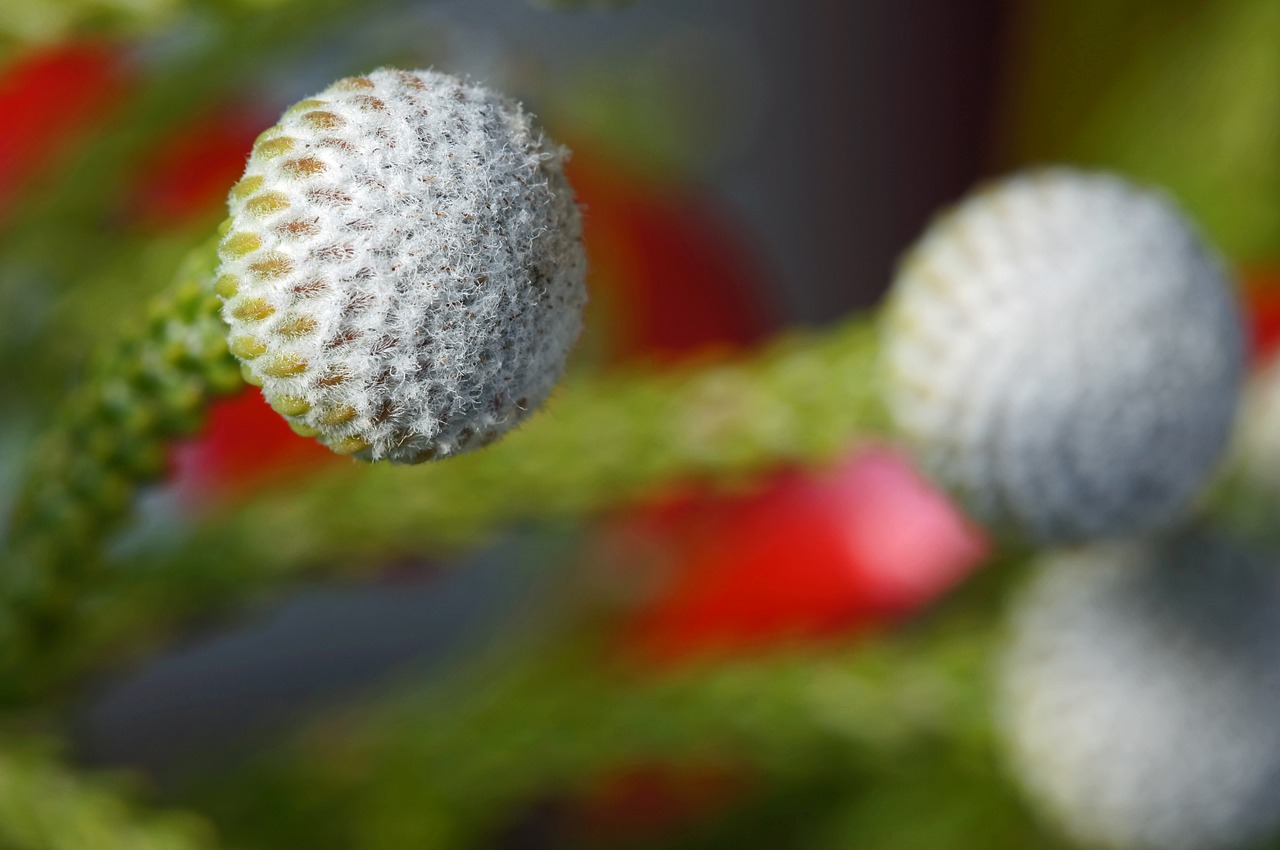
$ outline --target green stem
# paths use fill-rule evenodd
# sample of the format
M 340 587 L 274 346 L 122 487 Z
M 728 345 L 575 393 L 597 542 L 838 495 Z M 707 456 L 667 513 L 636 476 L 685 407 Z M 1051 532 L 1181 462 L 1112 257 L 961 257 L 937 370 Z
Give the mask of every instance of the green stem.
M 382 707 L 316 724 L 299 742 L 248 770 L 190 795 L 244 848 L 302 846 L 316 849 L 362 846 L 466 847 L 480 842 L 524 803 L 573 795 L 615 770 L 648 765 L 726 768 L 763 781 L 766 788 L 835 768 L 856 779 L 935 745 L 961 752 L 990 752 L 985 675 L 991 628 L 950 624 L 836 653 L 792 652 L 646 675 L 612 665 L 593 652 L 544 652 L 513 670 L 473 676 L 472 686 L 416 695 Z M 264 824 L 270 815 L 269 836 L 244 825 Z
M 418 468 L 346 463 L 308 478 L 305 486 L 293 486 L 236 505 L 232 515 L 207 522 L 181 551 L 166 551 L 113 568 L 111 583 L 64 583 L 64 599 L 75 608 L 59 619 L 60 630 L 9 654 L 4 680 L 38 683 L 34 692 L 74 678 L 109 654 L 150 639 L 188 617 L 242 600 L 317 567 L 345 569 L 392 555 L 433 552 L 471 544 L 512 523 L 573 520 L 637 500 L 690 480 L 707 480 L 722 486 L 783 461 L 822 462 L 863 437 L 889 433 L 876 382 L 878 332 L 873 318 L 863 316 L 828 331 L 781 339 L 758 354 L 736 361 L 624 376 L 606 375 L 573 381 L 548 409 L 492 448 Z M 83 549 L 46 524 L 40 545 L 63 551 L 63 575 L 72 575 L 66 558 Z M 61 475 L 46 467 L 39 481 L 59 481 Z M 207 315 L 209 334 L 217 322 Z
M 142 815 L 126 800 L 117 795 L 105 782 L 77 775 L 31 746 L 16 747 L 9 745 L 0 751 L 0 845 L 8 850 L 207 850 L 215 845 L 211 831 L 204 821 L 191 815 L 171 813 Z
M 865 316 L 826 332 L 784 339 L 746 360 L 628 376 L 581 379 L 526 427 L 490 449 L 437 464 L 411 468 L 349 464 L 309 479 L 307 485 L 250 501 L 228 518 L 210 523 L 186 551 L 165 553 L 163 565 L 112 570 L 112 583 L 100 582 L 100 546 L 122 516 L 134 488 L 160 471 L 165 438 L 191 430 L 205 398 L 237 382 L 213 302 L 195 282 L 186 279 L 152 325 L 152 336 L 125 344 L 69 406 L 70 415 L 39 454 L 10 546 L 18 562 L 0 578 L 0 596 L 8 622 L 0 696 L 19 697 L 18 682 L 29 696 L 70 678 L 97 662 L 103 651 L 187 616 L 247 596 L 306 568 L 466 544 L 514 522 L 572 519 L 620 505 L 690 479 L 732 480 L 786 460 L 819 461 L 830 458 L 864 435 L 888 433 L 876 383 L 876 325 Z M 186 312 L 173 319 L 174 297 Z
M 327 40 L 345 38 L 350 28 L 388 5 L 388 0 L 287 0 L 265 3 L 254 0 L 177 0 L 185 37 L 143 43 L 142 74 L 103 125 L 57 163 L 57 170 L 6 202 L 6 214 L 0 225 L 0 252 L 6 272 L 0 275 L 0 314 L 39 328 L 45 340 L 61 335 L 60 345 L 43 345 L 39 358 L 27 358 L 24 368 L 0 373 L 0 417 L 10 410 L 50 410 L 57 391 L 71 380 L 71 370 L 102 341 L 115 338 L 117 316 L 94 308 L 117 296 L 145 298 L 166 282 L 153 279 L 152 267 L 163 264 L 171 244 L 186 238 L 183 232 L 157 232 L 154 226 L 127 223 L 128 202 L 152 177 L 155 158 L 170 154 L 156 143 L 182 134 L 196 120 L 222 115 L 235 121 L 233 107 L 247 112 L 260 97 L 262 82 L 301 62 Z M 28 328 L 25 333 L 0 335 L 0 360 L 20 362 L 32 338 Z M 191 232 L 200 237 L 217 218 L 207 222 L 193 221 Z M 0 8 L 30 5 L 0 0 Z M 95 19 L 95 30 L 110 29 L 105 21 Z
M 579 519 L 691 481 L 729 483 L 785 461 L 827 462 L 860 439 L 891 433 L 878 385 L 878 330 L 873 317 L 863 316 L 826 331 L 782 338 L 751 357 L 731 362 L 695 365 L 668 371 L 592 377 L 572 383 L 526 426 L 489 449 L 419 468 L 346 466 L 318 475 L 289 493 L 273 493 L 238 507 L 232 517 L 211 525 L 205 538 L 238 542 L 270 568 L 400 552 L 418 552 L 468 544 L 514 522 Z
M 34 449 L 5 542 L 5 568 L 0 575 L 0 670 L 13 672 L 20 658 L 53 638 L 74 609 L 77 597 L 107 576 L 102 568 L 105 544 L 126 518 L 137 488 L 164 472 L 167 440 L 198 428 L 208 399 L 241 385 L 237 366 L 227 351 L 224 328 L 218 315 L 220 304 L 208 286 L 216 242 L 210 241 L 192 253 L 171 290 L 152 303 L 144 329 L 123 341 L 91 367 L 87 380 L 65 403 L 58 418 Z M 41 685 L 39 668 L 31 668 L 22 677 L 0 676 L 0 695 L 8 697 Z
M 168 612 L 191 612 L 218 599 L 231 600 L 314 567 L 342 569 L 406 555 L 434 554 L 473 544 L 514 523 L 575 521 L 693 482 L 726 487 L 783 462 L 823 463 L 861 440 L 890 433 L 878 386 L 878 331 L 874 318 L 865 315 L 828 330 L 780 339 L 762 351 L 741 360 L 626 375 L 608 374 L 571 381 L 548 407 L 519 430 L 486 450 L 419 467 L 372 466 L 346 463 L 306 478 L 305 486 L 290 486 L 235 504 L 230 515 L 208 521 L 181 553 L 164 553 L 164 561 L 130 570 L 137 581 L 118 601 L 128 607 L 131 592 L 154 602 L 164 598 Z

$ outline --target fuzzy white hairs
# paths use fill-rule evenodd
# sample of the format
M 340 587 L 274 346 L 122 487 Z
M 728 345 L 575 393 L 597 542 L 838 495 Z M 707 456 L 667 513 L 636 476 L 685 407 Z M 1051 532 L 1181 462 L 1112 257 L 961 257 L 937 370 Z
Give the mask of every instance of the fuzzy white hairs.
M 242 360 L 247 379 L 261 386 L 270 403 L 303 434 L 314 435 L 335 451 L 364 459 L 414 463 L 482 446 L 503 434 L 544 401 L 558 379 L 582 325 L 585 265 L 579 210 L 562 168 L 566 153 L 542 136 L 520 107 L 483 88 L 438 72 L 380 69 L 365 76 L 348 78 L 295 105 L 256 142 L 243 178 L 231 192 L 216 289 L 224 299 L 232 353 Z
M 1280 828 L 1280 727 L 1274 716 L 1280 697 L 1280 575 L 1272 559 L 1200 531 L 1186 531 L 1165 540 L 1097 545 L 1043 558 L 1026 590 L 1013 602 L 1009 645 L 1000 664 L 998 712 L 1012 767 L 1037 804 L 1082 845 L 1130 850 L 1221 850 L 1252 845 Z
M 1244 373 L 1243 334 L 1230 283 L 1221 263 L 1167 198 L 1114 177 L 1058 168 L 1015 175 L 973 195 L 934 223 L 903 263 L 892 293 L 886 340 L 890 408 L 926 470 L 981 521 L 1035 542 L 1052 543 L 1115 536 L 1170 524 L 1178 518 L 1222 453 L 1232 427 Z

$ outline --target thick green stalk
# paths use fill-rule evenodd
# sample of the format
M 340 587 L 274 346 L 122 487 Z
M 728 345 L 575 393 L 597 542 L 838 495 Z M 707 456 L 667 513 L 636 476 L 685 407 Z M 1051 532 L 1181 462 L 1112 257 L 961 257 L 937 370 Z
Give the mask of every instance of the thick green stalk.
M 216 845 L 211 831 L 204 821 L 188 814 L 141 814 L 103 780 L 80 777 L 35 748 L 7 746 L 0 750 L 0 846 L 10 850 L 208 850 Z
M 984 670 L 991 630 L 950 622 L 948 627 L 834 653 L 788 653 L 661 673 L 626 671 L 591 652 L 544 653 L 511 671 L 475 675 L 470 687 L 417 695 L 383 707 L 320 722 L 287 751 L 192 796 L 244 848 L 299 846 L 314 848 L 405 846 L 455 848 L 478 845 L 524 804 L 574 795 L 615 770 L 656 764 L 680 768 L 727 768 L 769 788 L 824 772 L 844 774 L 851 785 L 868 773 L 935 747 L 962 752 L 989 752 Z
M 494 530 L 515 522 L 573 519 L 619 506 L 677 485 L 701 481 L 731 482 L 784 461 L 819 462 L 833 458 L 859 440 L 889 433 L 888 417 L 881 405 L 878 372 L 878 331 L 873 316 L 862 316 L 828 330 L 783 338 L 749 358 L 648 373 L 608 374 L 570 382 L 542 414 L 489 449 L 423 467 L 346 466 L 317 476 L 288 493 L 274 493 L 236 508 L 233 516 L 210 525 L 207 538 L 235 542 L 271 567 L 468 544 Z
M 688 366 L 677 370 L 582 378 L 569 384 L 547 410 L 490 449 L 416 468 L 346 463 L 228 509 L 232 514 L 208 521 L 185 546 L 131 559 L 113 569 L 111 583 L 83 582 L 75 586 L 73 613 L 61 619 L 61 630 L 11 658 L 5 677 L 49 685 L 75 677 L 111 652 L 153 636 L 191 616 L 240 601 L 316 568 L 343 570 L 387 556 L 432 552 L 472 544 L 513 523 L 575 520 L 692 480 L 728 484 L 783 461 L 822 462 L 866 436 L 888 433 L 877 385 L 877 330 L 873 318 L 863 316 L 831 330 L 780 340 L 759 354 L 738 361 Z M 67 545 L 57 535 L 43 538 L 46 545 Z
M 20 333 L 0 335 L 0 360 L 24 366 L 0 372 L 0 418 L 12 411 L 48 413 L 54 405 L 55 393 L 72 381 L 75 367 L 100 344 L 116 338 L 120 323 L 134 311 L 103 309 L 147 298 L 167 282 L 164 270 L 179 241 L 190 245 L 216 221 L 190 221 L 192 230 L 159 232 L 154 225 L 134 221 L 131 211 L 149 193 L 149 182 L 199 125 L 215 116 L 234 123 L 257 110 L 263 80 L 280 76 L 334 39 L 345 39 L 349 30 L 387 6 L 390 0 L 176 0 L 176 33 L 141 43 L 117 45 L 130 80 L 118 105 L 47 173 L 6 202 L 0 229 L 0 315 L 21 324 Z M 0 0 L 0 15 L 24 16 L 29 5 L 38 17 L 58 19 L 63 0 Z M 118 6 L 118 0 L 69 0 L 68 8 Z M 110 16 L 94 16 L 93 33 L 114 32 Z M 0 21 L 0 66 L 4 59 L 4 24 Z M 40 357 L 29 357 L 29 348 L 39 339 Z M 152 2 L 130 2 L 140 13 Z
M 0 580 L 0 661 L 0 694 L 9 695 L 39 685 L 39 668 L 28 669 L 22 678 L 9 676 L 22 656 L 53 639 L 85 591 L 110 577 L 102 569 L 105 545 L 124 520 L 138 488 L 164 472 L 167 440 L 197 429 L 207 400 L 240 385 L 239 371 L 227 348 L 217 300 L 208 285 L 215 245 L 212 241 L 193 252 L 170 290 L 152 304 L 144 327 L 93 363 L 85 382 L 66 401 L 57 419 L 31 452 L 23 487 L 9 525 Z

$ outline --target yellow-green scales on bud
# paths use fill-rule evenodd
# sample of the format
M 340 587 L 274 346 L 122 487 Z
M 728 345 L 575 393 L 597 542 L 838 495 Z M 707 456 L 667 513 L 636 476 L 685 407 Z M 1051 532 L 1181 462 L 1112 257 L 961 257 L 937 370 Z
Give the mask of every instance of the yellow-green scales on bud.
M 344 80 L 295 105 L 256 141 L 244 175 L 229 194 L 230 219 L 220 245 L 216 290 L 223 299 L 231 352 L 242 361 L 244 374 L 299 433 L 315 437 L 338 453 L 413 464 L 485 445 L 519 422 L 548 396 L 581 329 L 585 267 L 579 211 L 562 168 L 566 153 L 541 135 L 520 107 L 485 89 L 437 72 L 384 69 Z

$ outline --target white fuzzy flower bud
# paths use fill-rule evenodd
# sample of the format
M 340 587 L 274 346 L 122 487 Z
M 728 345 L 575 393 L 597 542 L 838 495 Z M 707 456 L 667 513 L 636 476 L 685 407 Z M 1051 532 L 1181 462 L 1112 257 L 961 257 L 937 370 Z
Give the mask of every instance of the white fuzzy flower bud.
M 1008 178 L 973 196 L 936 222 L 905 259 L 893 289 L 887 345 L 890 408 L 928 471 L 982 521 L 1040 542 L 1096 538 L 1160 526 L 1175 518 L 1200 487 L 1229 437 L 1243 371 L 1243 345 L 1238 312 L 1221 264 L 1163 195 L 1138 189 L 1115 177 L 1051 169 Z
M 294 106 L 255 143 L 244 177 L 231 192 L 229 229 L 222 240 L 217 291 L 224 297 L 231 349 L 273 405 L 300 433 L 315 435 L 334 450 L 367 459 L 412 463 L 484 445 L 515 425 L 547 397 L 581 328 L 585 269 L 579 212 L 562 170 L 564 152 L 541 137 L 518 106 L 483 88 L 436 72 L 384 70 L 343 80 Z
M 1222 850 L 1247 845 L 1280 831 L 1280 575 L 1275 564 L 1219 538 L 1187 534 L 1160 544 L 1108 544 L 1048 558 L 1012 610 L 1011 640 L 1002 661 L 998 709 L 1015 771 L 1032 798 L 1080 844 L 1124 850 Z

